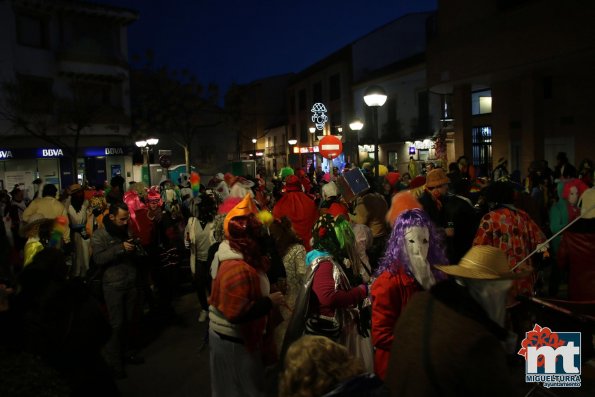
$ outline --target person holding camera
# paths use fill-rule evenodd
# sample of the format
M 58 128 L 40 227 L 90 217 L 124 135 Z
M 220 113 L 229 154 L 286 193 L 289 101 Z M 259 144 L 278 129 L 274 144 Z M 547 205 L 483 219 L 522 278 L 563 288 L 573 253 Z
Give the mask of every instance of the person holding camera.
M 102 285 L 104 297 L 112 330 L 112 335 L 105 348 L 106 360 L 113 370 L 115 378 L 125 378 L 124 363 L 139 364 L 143 360 L 131 354 L 126 354 L 128 344 L 127 338 L 128 334 L 127 330 L 133 320 L 134 311 L 137 304 L 136 270 L 135 261 L 138 252 L 137 245 L 129 236 L 128 231 L 129 211 L 127 205 L 123 203 L 115 203 L 110 206 L 108 216 L 103 220 L 104 228 L 98 229 L 91 238 L 92 256 L 95 264 L 103 269 Z

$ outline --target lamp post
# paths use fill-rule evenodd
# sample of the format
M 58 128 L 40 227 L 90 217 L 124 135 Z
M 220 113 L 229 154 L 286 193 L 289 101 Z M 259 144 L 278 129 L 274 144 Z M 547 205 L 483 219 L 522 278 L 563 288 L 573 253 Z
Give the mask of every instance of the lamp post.
M 143 153 L 143 164 L 147 163 L 147 167 L 148 185 L 150 188 L 151 184 L 151 173 L 149 153 L 152 147 L 156 146 L 160 140 L 157 138 L 149 138 L 146 140 L 135 141 L 136 146 L 140 148 Z
M 384 105 L 387 99 L 387 96 L 385 91 L 382 87 L 375 85 L 369 87 L 365 90 L 363 99 L 367 106 L 372 107 L 373 111 L 373 119 L 375 131 L 374 140 L 374 148 L 375 170 L 375 177 L 377 178 L 379 175 L 379 152 L 378 143 L 379 139 L 378 112 L 378 108 Z
M 358 119 L 356 119 L 350 123 L 349 126 L 352 131 L 355 131 L 356 139 L 356 154 L 355 158 L 357 159 L 357 165 L 359 166 L 360 161 L 359 156 L 359 132 L 364 126 L 363 122 Z

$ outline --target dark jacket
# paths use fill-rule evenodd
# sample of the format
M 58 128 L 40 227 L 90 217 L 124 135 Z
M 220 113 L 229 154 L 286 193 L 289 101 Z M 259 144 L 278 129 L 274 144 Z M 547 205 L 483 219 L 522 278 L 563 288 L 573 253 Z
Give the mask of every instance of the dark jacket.
M 323 397 L 389 397 L 389 390 L 380 379 L 375 374 L 365 373 L 351 378 L 338 384 L 333 390 L 323 395 Z
M 393 396 L 505 396 L 509 397 L 515 395 L 506 364 L 506 355 L 500 342 L 506 338 L 507 332 L 491 321 L 481 307 L 470 295 L 466 288 L 458 285 L 452 279 L 435 285 L 431 291 L 417 293 L 406 307 L 395 328 L 395 336 L 386 377 L 386 382 Z
M 127 240 L 127 235 L 120 235 L 114 228 L 109 219 L 104 220 L 105 227 L 97 230 L 92 236 L 91 240 L 92 252 L 92 258 L 95 264 L 104 269 L 103 280 L 104 283 L 115 283 L 114 287 L 121 288 L 126 288 L 134 286 L 134 282 L 136 278 L 136 270 L 133 262 L 134 258 L 133 253 L 127 253 L 124 248 L 122 243 Z
M 438 208 L 438 206 L 432 197 L 431 193 L 424 191 L 421 195 L 418 200 L 422 206 L 424 210 L 428 215 L 435 225 L 442 228 L 446 228 L 447 224 L 445 214 L 444 207 L 446 204 L 446 197 L 441 197 L 442 208 Z
M 456 264 L 471 247 L 479 224 L 480 216 L 471 203 L 456 195 L 452 195 L 444 206 L 447 228 L 451 222 L 455 230 L 454 236 L 447 238 L 448 257 L 451 264 Z

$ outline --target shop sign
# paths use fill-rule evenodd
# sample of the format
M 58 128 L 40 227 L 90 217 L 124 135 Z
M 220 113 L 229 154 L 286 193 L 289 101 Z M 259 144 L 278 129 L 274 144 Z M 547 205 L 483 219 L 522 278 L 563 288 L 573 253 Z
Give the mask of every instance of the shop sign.
M 62 157 L 64 156 L 63 151 L 62 149 L 53 149 L 49 148 L 51 149 L 38 149 L 38 157 Z
M 319 152 L 319 148 L 318 146 L 310 147 L 303 147 L 293 146 L 293 153 L 298 154 L 317 153 Z
M 123 155 L 124 153 L 123 148 L 119 147 L 106 147 L 105 150 L 105 155 Z
M 124 155 L 125 151 L 123 147 L 90 147 L 83 150 L 85 156 L 90 157 L 96 157 L 116 155 Z
M 13 154 L 11 150 L 0 150 L 0 159 L 6 159 L 13 158 Z

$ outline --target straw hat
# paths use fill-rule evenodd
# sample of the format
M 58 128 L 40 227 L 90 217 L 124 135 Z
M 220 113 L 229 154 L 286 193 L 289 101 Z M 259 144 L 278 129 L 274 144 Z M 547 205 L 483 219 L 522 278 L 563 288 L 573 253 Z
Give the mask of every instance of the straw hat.
M 584 191 L 580 198 L 579 203 L 581 207 L 581 217 L 585 219 L 591 219 L 595 218 L 595 186 L 594 188 L 590 188 Z
M 478 245 L 471 248 L 460 261 L 458 265 L 440 265 L 434 266 L 444 273 L 458 277 L 473 279 L 493 280 L 516 279 L 523 278 L 531 274 L 532 270 L 511 273 L 506 254 L 502 251 L 494 247 L 485 245 Z
M 77 183 L 78 184 L 73 184 L 69 186 L 68 190 L 69 194 L 73 194 L 78 192 L 82 190 L 83 189 L 81 185 Z
M 426 181 L 426 185 L 428 188 L 432 188 L 440 186 L 449 183 L 450 181 L 445 172 L 442 168 L 437 168 L 432 170 L 427 174 Z

